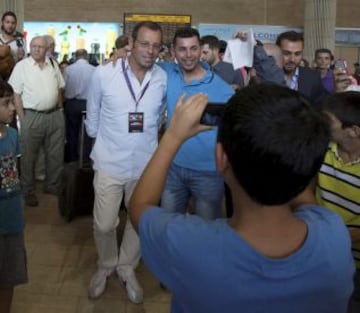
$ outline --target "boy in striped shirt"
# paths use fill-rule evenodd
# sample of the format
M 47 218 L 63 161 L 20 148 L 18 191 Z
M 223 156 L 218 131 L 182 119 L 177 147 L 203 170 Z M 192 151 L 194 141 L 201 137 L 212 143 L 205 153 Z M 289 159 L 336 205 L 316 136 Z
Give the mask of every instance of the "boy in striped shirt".
M 357 268 L 352 306 L 356 306 L 357 309 L 351 308 L 349 312 L 354 312 L 360 308 L 360 92 L 349 91 L 334 94 L 327 99 L 323 104 L 323 110 L 328 116 L 330 121 L 332 137 L 332 141 L 326 154 L 318 176 L 317 193 L 317 199 L 320 204 L 336 212 L 342 217 L 350 232 L 352 243 L 352 249 Z

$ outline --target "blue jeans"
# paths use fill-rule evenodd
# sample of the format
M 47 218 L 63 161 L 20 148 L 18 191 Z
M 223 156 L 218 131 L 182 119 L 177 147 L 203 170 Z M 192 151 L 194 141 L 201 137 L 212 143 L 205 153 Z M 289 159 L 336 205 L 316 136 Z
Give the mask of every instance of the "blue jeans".
M 222 177 L 217 172 L 209 171 L 198 171 L 178 166 L 172 163 L 169 170 L 165 187 L 162 195 L 161 206 L 174 212 L 185 213 L 188 206 L 188 202 L 191 196 L 193 198 L 196 214 L 206 219 L 213 219 L 221 217 L 221 204 L 224 192 L 224 185 Z

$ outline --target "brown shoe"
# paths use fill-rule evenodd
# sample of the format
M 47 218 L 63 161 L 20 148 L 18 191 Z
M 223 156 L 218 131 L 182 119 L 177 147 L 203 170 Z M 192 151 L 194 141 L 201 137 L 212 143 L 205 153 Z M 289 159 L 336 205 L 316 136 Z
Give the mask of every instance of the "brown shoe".
M 24 196 L 24 200 L 26 205 L 29 206 L 35 207 L 39 205 L 38 200 L 35 194 L 27 194 L 25 195 Z

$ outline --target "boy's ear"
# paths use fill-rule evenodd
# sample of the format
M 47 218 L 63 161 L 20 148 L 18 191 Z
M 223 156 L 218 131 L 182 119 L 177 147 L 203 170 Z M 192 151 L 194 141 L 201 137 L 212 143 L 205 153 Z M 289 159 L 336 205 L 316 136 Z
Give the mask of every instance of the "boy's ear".
M 217 143 L 216 147 L 215 154 L 217 169 L 222 175 L 229 166 L 229 163 L 228 158 L 221 143 Z
M 360 138 L 360 127 L 356 125 L 351 125 L 353 126 L 346 128 L 348 129 L 348 133 L 350 137 L 355 138 Z

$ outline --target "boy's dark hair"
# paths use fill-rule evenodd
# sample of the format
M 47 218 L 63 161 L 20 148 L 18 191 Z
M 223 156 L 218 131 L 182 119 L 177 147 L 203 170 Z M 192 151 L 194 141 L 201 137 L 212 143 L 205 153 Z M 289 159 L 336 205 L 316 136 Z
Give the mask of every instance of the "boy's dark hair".
M 132 39 L 135 41 L 137 38 L 140 28 L 147 28 L 153 31 L 160 31 L 162 37 L 163 34 L 161 26 L 158 23 L 150 21 L 144 21 L 137 23 L 134 27 L 132 31 Z
M 356 91 L 347 91 L 333 94 L 327 97 L 324 101 L 322 105 L 323 110 L 332 114 L 342 123 L 343 128 L 350 127 L 354 125 L 360 126 L 360 93 Z
M 297 92 L 286 87 L 263 84 L 242 89 L 229 100 L 219 130 L 218 139 L 222 144 L 227 155 L 235 176 L 242 187 L 253 200 L 264 205 L 274 205 L 285 204 L 302 192 L 319 170 L 328 145 L 330 134 L 328 124 L 325 117 L 311 106 L 308 101 Z
M 288 40 L 292 42 L 297 42 L 299 41 L 304 42 L 304 39 L 302 34 L 295 31 L 288 31 L 280 34 L 278 36 L 276 40 L 276 45 L 280 46 L 282 41 L 284 40 Z
M 190 38 L 194 37 L 194 36 L 198 38 L 199 43 L 200 45 L 200 36 L 199 32 L 195 29 L 191 27 L 181 27 L 176 30 L 173 41 L 173 44 L 175 47 L 177 38 Z
M 13 96 L 14 92 L 12 87 L 9 83 L 4 80 L 0 80 L 0 98 Z
M 326 48 L 319 48 L 321 49 L 316 49 L 315 52 L 315 59 L 317 58 L 318 54 L 322 53 L 326 53 L 330 55 L 331 61 L 335 60 L 334 59 L 334 57 L 331 51 L 332 50 L 330 50 Z
M 206 35 L 202 37 L 201 36 L 200 44 L 203 45 L 207 44 L 211 50 L 215 49 L 219 50 L 220 48 L 220 44 L 219 40 L 216 36 L 212 35 Z

